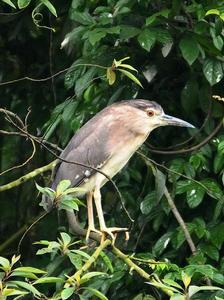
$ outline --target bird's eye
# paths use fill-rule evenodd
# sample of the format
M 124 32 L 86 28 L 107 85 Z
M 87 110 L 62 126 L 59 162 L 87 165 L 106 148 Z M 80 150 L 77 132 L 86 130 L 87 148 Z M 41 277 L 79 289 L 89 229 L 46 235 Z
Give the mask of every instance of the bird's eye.
M 147 115 L 150 117 L 154 116 L 154 114 L 155 114 L 153 110 L 147 110 Z

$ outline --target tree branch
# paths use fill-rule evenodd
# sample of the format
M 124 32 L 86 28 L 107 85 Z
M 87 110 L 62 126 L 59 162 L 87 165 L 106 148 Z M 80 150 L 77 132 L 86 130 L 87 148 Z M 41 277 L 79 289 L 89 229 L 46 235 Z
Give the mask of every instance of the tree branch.
M 18 179 L 11 182 L 7 184 L 0 186 L 0 192 L 13 188 L 20 185 L 29 180 L 35 177 L 40 174 L 53 169 L 56 165 L 58 160 L 54 160 L 53 162 L 49 163 L 49 164 L 42 167 L 38 168 L 27 174 L 23 176 Z
M 199 149 L 205 145 L 216 135 L 223 125 L 223 119 L 222 119 L 211 133 L 201 142 L 200 143 L 193 146 L 189 148 L 185 149 L 175 150 L 165 151 L 161 150 L 153 149 L 149 147 L 149 151 L 153 153 L 160 154 L 168 155 L 179 154 L 183 154 L 192 152 Z
M 189 232 L 189 231 L 185 223 L 176 206 L 167 188 L 165 186 L 164 193 L 164 194 L 174 215 L 177 221 L 182 229 L 185 236 L 187 242 L 190 248 L 193 255 L 195 255 L 197 251 L 197 250 Z

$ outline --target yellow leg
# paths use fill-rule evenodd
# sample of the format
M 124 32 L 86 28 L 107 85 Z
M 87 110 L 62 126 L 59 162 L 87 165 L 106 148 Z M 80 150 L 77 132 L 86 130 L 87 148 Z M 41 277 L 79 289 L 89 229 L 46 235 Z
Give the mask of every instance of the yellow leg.
M 100 231 L 101 231 L 103 235 L 102 236 L 101 242 L 104 240 L 105 236 L 105 234 L 107 234 L 111 237 L 113 245 L 114 243 L 116 238 L 117 232 L 123 231 L 127 232 L 128 230 L 128 228 L 111 227 L 111 228 L 106 227 L 102 208 L 101 197 L 100 189 L 98 188 L 96 188 L 94 192 L 94 199 L 98 216 L 99 220 L 100 227 Z
M 90 232 L 93 231 L 91 232 L 96 232 L 100 234 L 101 235 L 103 234 L 98 230 L 95 229 L 94 220 L 93 211 L 93 207 L 92 203 L 93 199 L 93 193 L 91 192 L 90 191 L 87 195 L 87 203 L 88 219 L 88 226 L 86 236 L 86 240 L 90 239 L 89 238 Z

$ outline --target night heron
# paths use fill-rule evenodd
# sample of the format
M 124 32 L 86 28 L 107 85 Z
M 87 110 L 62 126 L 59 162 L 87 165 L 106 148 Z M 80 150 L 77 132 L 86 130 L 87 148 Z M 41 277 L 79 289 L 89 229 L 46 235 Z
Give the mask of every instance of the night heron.
M 114 240 L 115 234 L 120 231 L 127 231 L 127 228 L 120 228 L 116 227 L 108 228 L 105 223 L 101 202 L 101 195 L 100 188 L 109 180 L 104 175 L 88 167 L 89 166 L 98 169 L 112 178 L 124 167 L 131 157 L 144 142 L 152 130 L 160 126 L 172 125 L 193 128 L 194 126 L 189 123 L 182 120 L 165 114 L 161 106 L 155 102 L 140 99 L 136 100 L 122 101 L 111 105 L 105 108 L 91 119 L 75 134 L 61 154 L 61 158 L 67 161 L 78 162 L 87 165 L 87 167 L 68 163 L 61 161 L 56 168 L 52 187 L 54 190 L 60 181 L 66 179 L 70 180 L 73 187 L 78 186 L 83 188 L 87 197 L 88 223 L 87 238 L 91 232 L 96 232 L 102 235 L 107 234 Z M 93 208 L 93 198 L 94 200 L 99 221 L 100 230 L 97 230 L 94 225 Z

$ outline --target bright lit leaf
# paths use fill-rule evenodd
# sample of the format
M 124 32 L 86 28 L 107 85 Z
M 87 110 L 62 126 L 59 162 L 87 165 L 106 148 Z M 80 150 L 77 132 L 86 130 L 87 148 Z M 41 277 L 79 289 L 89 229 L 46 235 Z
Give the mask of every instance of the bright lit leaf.
M 17 3 L 19 8 L 21 9 L 25 8 L 30 4 L 31 0 L 18 0 L 18 2 Z
M 55 17 L 57 17 L 57 13 L 55 8 L 49 0 L 41 0 L 41 1 L 48 9 Z
M 142 84 L 141 83 L 136 77 L 136 76 L 133 75 L 133 74 L 126 70 L 120 69 L 116 69 L 121 72 L 126 76 L 128 77 L 137 84 L 141 87 L 143 88 Z

